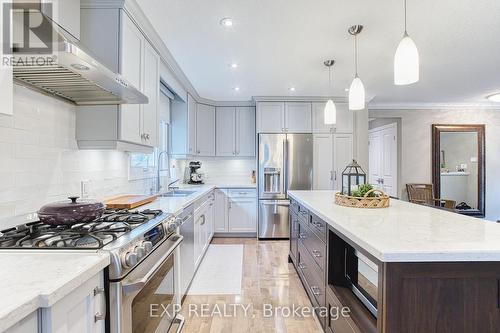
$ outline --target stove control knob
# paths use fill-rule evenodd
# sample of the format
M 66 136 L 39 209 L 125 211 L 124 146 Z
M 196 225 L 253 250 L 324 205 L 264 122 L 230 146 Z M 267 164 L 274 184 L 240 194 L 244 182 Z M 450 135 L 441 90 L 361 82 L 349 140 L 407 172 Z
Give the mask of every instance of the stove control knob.
M 122 265 L 126 267 L 127 268 L 129 268 L 136 265 L 138 261 L 138 257 L 136 253 L 132 252 L 126 252 L 122 257 Z
M 148 253 L 152 250 L 153 245 L 151 241 L 144 241 L 142 244 L 142 245 L 145 249 L 147 254 Z
M 137 256 L 138 260 L 142 259 L 146 254 L 146 250 L 144 246 L 136 246 L 134 250 L 134 252 Z

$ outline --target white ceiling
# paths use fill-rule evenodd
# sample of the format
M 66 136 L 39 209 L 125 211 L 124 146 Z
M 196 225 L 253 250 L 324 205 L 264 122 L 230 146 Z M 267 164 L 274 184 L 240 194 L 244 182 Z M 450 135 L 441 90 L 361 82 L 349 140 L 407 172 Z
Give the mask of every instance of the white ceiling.
M 408 30 L 418 47 L 421 61 L 420 82 L 410 86 L 397 86 L 393 84 L 393 55 L 403 33 L 403 0 L 162 0 L 138 0 L 140 5 L 201 97 L 219 101 L 249 100 L 254 96 L 329 96 L 346 97 L 354 69 L 353 56 L 353 38 L 346 31 L 352 24 L 362 24 L 365 28 L 359 38 L 359 74 L 365 84 L 367 95 L 375 103 L 471 103 L 484 102 L 486 95 L 500 90 L 500 0 L 408 0 Z M 328 86 L 328 71 L 323 65 L 323 61 L 331 58 L 336 60 L 333 72 L 333 92 Z M 234 26 L 228 29 L 218 25 L 222 17 L 234 18 Z M 228 67 L 231 62 L 237 62 L 240 66 L 235 70 Z M 235 86 L 241 87 L 237 93 L 231 89 Z M 295 93 L 288 90 L 292 86 L 296 87 Z

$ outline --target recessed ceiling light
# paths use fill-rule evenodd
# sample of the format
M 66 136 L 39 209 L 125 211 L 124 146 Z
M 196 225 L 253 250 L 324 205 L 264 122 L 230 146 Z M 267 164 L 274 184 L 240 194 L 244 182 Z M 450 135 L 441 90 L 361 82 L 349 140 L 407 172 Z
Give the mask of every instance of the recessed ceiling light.
M 238 64 L 236 63 L 232 63 L 231 62 L 230 67 L 234 69 L 238 67 Z
M 297 89 L 295 87 L 291 87 L 290 86 L 289 91 L 293 92 Z
M 229 27 L 233 26 L 233 22 L 232 18 L 226 17 L 227 18 L 222 18 L 220 21 L 220 25 L 221 25 L 225 27 Z
M 497 93 L 493 94 L 489 96 L 487 96 L 487 99 L 493 102 L 500 102 L 500 93 Z
M 239 91 L 240 89 L 241 88 L 237 86 L 232 89 L 235 91 Z

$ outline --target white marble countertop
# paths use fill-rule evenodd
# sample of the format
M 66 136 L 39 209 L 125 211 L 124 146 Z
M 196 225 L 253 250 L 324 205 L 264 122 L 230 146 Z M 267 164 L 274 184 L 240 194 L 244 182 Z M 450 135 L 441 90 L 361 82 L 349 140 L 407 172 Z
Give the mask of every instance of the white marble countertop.
M 500 224 L 429 207 L 391 199 L 391 204 L 389 208 L 381 209 L 364 209 L 344 207 L 334 204 L 334 191 L 289 191 L 289 196 L 299 202 L 308 209 L 382 262 L 426 262 L 449 261 L 500 261 Z
M 90 252 L 31 250 L 19 251 L 5 250 L 0 252 L 0 296 L 0 332 L 15 324 L 37 309 L 51 306 L 77 288 L 89 279 L 109 265 L 110 261 L 109 255 L 105 253 Z

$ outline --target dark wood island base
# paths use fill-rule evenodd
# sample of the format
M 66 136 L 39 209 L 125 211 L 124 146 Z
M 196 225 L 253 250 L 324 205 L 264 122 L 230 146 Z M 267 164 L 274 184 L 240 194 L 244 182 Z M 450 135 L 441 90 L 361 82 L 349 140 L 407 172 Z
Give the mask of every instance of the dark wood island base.
M 356 244 L 304 207 L 299 202 L 292 200 L 290 212 L 290 252 L 289 257 L 300 277 L 313 306 L 317 308 L 316 314 L 325 332 L 342 333 L 358 332 L 363 333 L 477 333 L 500 332 L 500 262 L 382 262 Z M 358 272 L 363 270 L 364 263 L 357 258 L 365 259 L 378 274 L 368 281 Z M 346 307 L 350 310 L 348 316 L 331 316 Z

